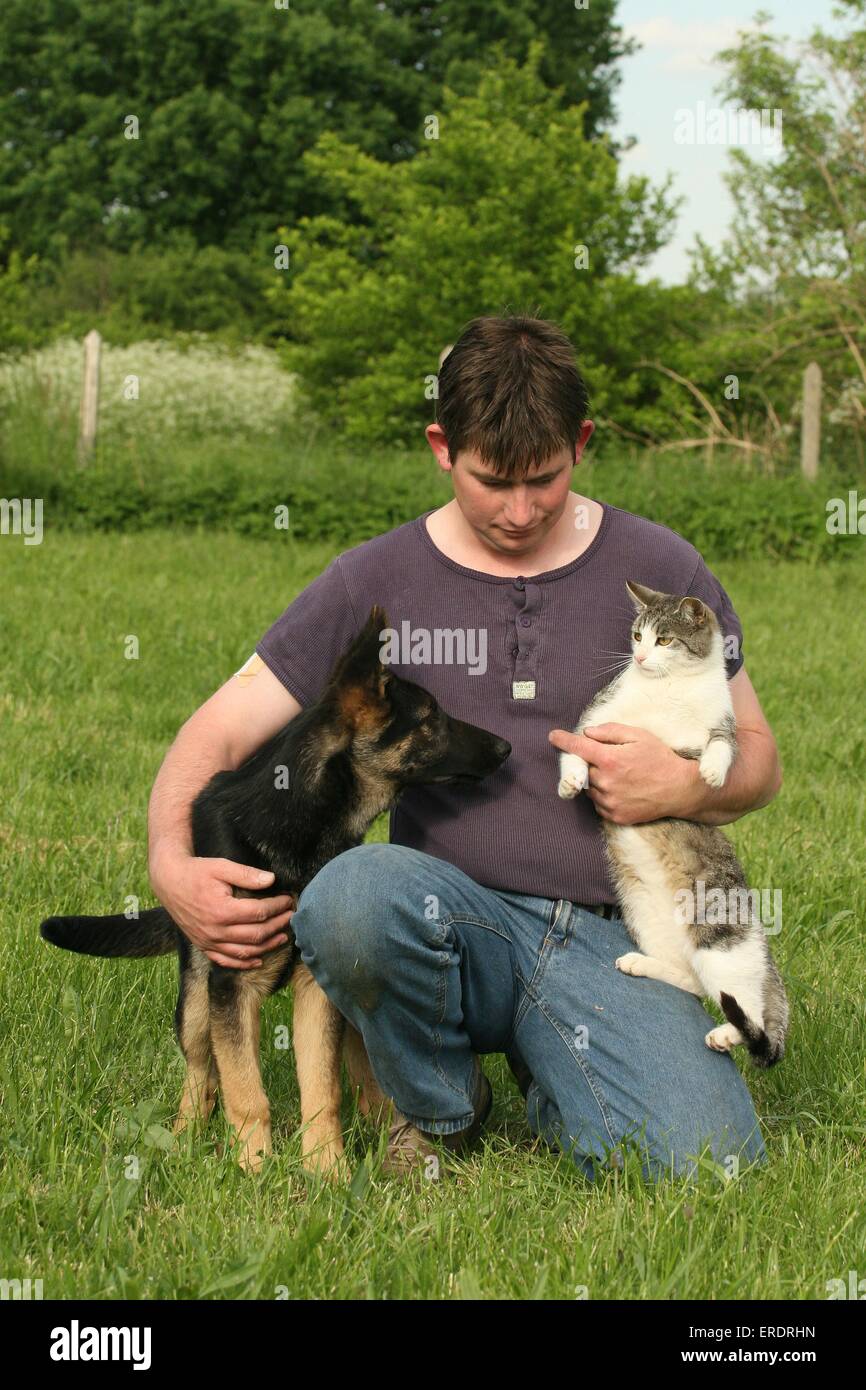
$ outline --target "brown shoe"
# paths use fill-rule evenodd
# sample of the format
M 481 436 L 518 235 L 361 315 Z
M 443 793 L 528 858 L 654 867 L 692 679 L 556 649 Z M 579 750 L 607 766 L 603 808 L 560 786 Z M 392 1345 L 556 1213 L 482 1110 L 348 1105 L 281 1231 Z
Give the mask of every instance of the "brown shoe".
M 438 1160 L 437 1144 L 452 1152 L 462 1152 L 472 1147 L 479 1137 L 492 1106 L 492 1087 L 476 1060 L 473 1096 L 474 1119 L 467 1128 L 452 1133 L 440 1134 L 425 1132 L 406 1120 L 400 1120 L 389 1129 L 387 1152 L 381 1169 L 384 1173 L 395 1176 L 403 1176 L 426 1168 L 429 1159 Z M 438 1167 L 430 1174 L 438 1177 Z

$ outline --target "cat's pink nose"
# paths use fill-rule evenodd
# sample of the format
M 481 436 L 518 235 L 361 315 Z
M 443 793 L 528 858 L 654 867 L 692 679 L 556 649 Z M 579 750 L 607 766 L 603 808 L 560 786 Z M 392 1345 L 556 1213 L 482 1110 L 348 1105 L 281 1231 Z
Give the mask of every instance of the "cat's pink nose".
M 646 658 L 646 654 L 644 653 L 642 654 L 636 654 L 635 658 L 638 664 L 643 664 Z

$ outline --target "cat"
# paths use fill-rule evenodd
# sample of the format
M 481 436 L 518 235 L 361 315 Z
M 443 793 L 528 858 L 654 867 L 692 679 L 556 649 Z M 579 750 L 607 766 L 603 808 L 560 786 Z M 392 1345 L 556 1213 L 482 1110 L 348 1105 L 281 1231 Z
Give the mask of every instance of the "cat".
M 626 928 L 639 950 L 619 957 L 614 965 L 626 974 L 657 979 L 717 1002 L 728 1021 L 708 1032 L 704 1041 L 714 1050 L 726 1052 L 744 1041 L 755 1065 L 768 1068 L 783 1056 L 789 1013 L 784 984 L 770 952 L 763 926 L 752 908 L 747 882 L 731 845 L 719 828 L 684 819 L 666 818 L 629 827 L 602 820 L 606 853 Z M 633 656 L 627 667 L 590 702 L 574 731 L 603 722 L 616 722 L 648 730 L 685 758 L 696 759 L 703 781 L 715 788 L 723 786 L 737 752 L 736 725 L 726 676 L 722 635 L 715 614 L 697 597 L 665 594 L 628 580 L 626 586 L 638 613 L 631 634 Z M 559 797 L 570 800 L 588 786 L 588 763 L 574 754 L 560 753 Z M 724 922 L 708 922 L 702 904 L 722 901 Z

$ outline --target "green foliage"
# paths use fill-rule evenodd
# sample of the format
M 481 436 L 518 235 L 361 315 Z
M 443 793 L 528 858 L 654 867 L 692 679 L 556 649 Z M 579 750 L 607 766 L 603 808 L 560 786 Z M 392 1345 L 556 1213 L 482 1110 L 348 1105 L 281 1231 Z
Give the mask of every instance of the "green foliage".
M 38 340 L 28 323 L 31 298 L 38 279 L 38 258 L 34 255 L 25 259 L 17 249 L 10 250 L 4 267 L 2 263 L 4 249 L 9 237 L 8 229 L 0 223 L 0 350 L 29 348 Z
M 557 0 L 500 0 L 493 3 L 416 0 L 293 0 L 284 9 L 264 0 L 208 0 L 208 4 L 87 0 L 5 0 L 0 10 L 0 219 L 9 222 L 13 248 L 53 259 L 86 246 L 163 245 L 180 229 L 198 246 L 226 246 L 263 256 L 279 221 L 293 222 L 304 212 L 341 212 L 302 163 L 302 155 L 325 129 L 385 162 L 410 158 L 423 142 L 423 119 L 440 108 L 442 83 L 469 92 L 478 83 L 492 42 L 521 58 L 533 34 L 550 39 L 540 80 L 562 86 L 564 104 L 586 100 L 591 131 L 611 124 L 616 59 L 633 48 L 614 21 L 615 0 L 596 0 L 582 12 Z M 130 138 L 129 117 L 139 120 L 138 138 Z
M 163 248 L 136 245 L 128 249 L 75 250 L 63 257 L 42 261 L 33 256 L 24 264 L 18 252 L 12 252 L 6 271 L 0 270 L 0 350 L 41 345 L 66 336 L 81 338 L 94 327 L 106 338 L 118 345 L 173 333 L 208 332 L 228 342 L 238 343 L 267 336 L 270 319 L 264 293 L 275 273 L 270 260 L 259 260 L 242 251 L 212 246 L 197 248 L 189 235 L 178 234 Z
M 92 464 L 80 469 L 75 462 L 75 414 L 44 393 L 9 398 L 0 417 L 0 494 L 5 497 L 42 497 L 46 528 L 135 532 L 162 526 L 229 530 L 263 539 L 283 536 L 287 542 L 325 542 L 345 550 L 448 501 L 453 489 L 427 452 L 381 449 L 374 452 L 306 432 L 303 417 L 274 418 L 270 433 L 238 428 L 211 435 L 180 427 L 166 433 L 152 414 L 139 432 L 102 433 Z M 828 497 L 846 497 L 852 479 L 827 471 L 812 485 L 795 473 L 771 477 L 743 467 L 741 459 L 719 455 L 714 464 L 636 452 L 627 457 L 610 437 L 574 472 L 573 489 L 645 516 L 678 531 L 710 560 L 754 556 L 822 561 L 850 559 L 862 551 L 862 536 L 830 536 L 826 529 Z
M 307 401 L 328 426 L 359 442 L 408 442 L 428 419 L 438 353 L 473 315 L 539 304 L 540 315 L 556 320 L 573 339 L 589 383 L 593 409 L 629 422 L 647 387 L 634 367 L 648 337 L 663 337 L 667 292 L 656 283 L 641 287 L 633 275 L 665 240 L 674 217 L 666 186 L 654 190 L 644 178 L 619 179 L 616 161 L 604 142 L 590 143 L 583 133 L 581 108 L 561 109 L 559 98 L 540 80 L 541 45 L 533 45 L 522 69 L 506 57 L 486 72 L 475 95 L 446 94 L 439 131 L 411 161 L 391 166 L 343 143 L 333 133 L 324 137 L 305 161 L 325 185 L 339 188 L 355 209 L 351 223 L 327 216 L 307 218 L 283 234 L 293 260 L 290 273 L 270 291 L 270 301 L 294 341 L 285 348 L 285 360 L 298 374 Z M 589 268 L 575 268 L 580 246 L 588 249 Z
M 819 362 L 824 376 L 825 448 L 863 464 L 866 448 L 866 170 L 866 8 L 862 0 L 849 0 L 837 14 L 848 21 L 847 31 L 835 37 L 816 29 L 793 57 L 782 36 L 769 32 L 767 14 L 754 32 L 740 34 L 738 45 L 718 55 L 729 65 L 722 95 L 736 107 L 781 113 L 782 146 L 771 158 L 734 147 L 727 181 L 736 207 L 730 235 L 715 251 L 699 238 L 691 284 L 704 293 L 706 330 L 666 362 L 706 388 L 734 372 L 742 384 L 739 402 L 728 407 L 715 396 L 731 427 L 741 433 L 748 418 L 753 439 L 763 416 L 765 442 L 778 446 L 786 420 L 797 426 L 803 369 L 812 360 Z M 783 421 L 781 431 L 773 418 L 773 409 Z

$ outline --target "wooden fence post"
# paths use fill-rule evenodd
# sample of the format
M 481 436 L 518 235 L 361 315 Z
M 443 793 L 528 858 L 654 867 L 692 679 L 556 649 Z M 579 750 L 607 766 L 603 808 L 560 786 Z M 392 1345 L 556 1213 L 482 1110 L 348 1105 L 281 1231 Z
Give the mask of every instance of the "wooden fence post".
M 807 479 L 816 479 L 818 471 L 820 446 L 822 373 L 818 363 L 812 361 L 805 369 L 803 381 L 803 397 L 801 447 L 801 472 Z
M 80 410 L 79 431 L 77 454 L 79 466 L 84 466 L 92 455 L 96 439 L 98 410 L 101 343 L 101 336 L 97 330 L 91 330 L 84 339 L 85 355 L 83 385 Z

